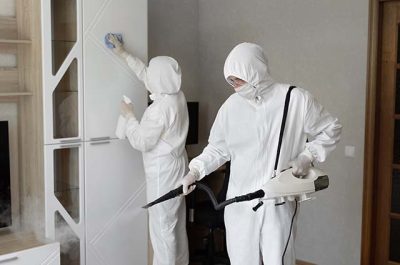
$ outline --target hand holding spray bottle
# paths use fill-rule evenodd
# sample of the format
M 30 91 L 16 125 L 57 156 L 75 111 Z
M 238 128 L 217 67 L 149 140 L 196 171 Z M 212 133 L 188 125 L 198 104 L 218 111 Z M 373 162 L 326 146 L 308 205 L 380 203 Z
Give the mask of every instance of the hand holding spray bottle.
M 115 133 L 116 136 L 120 139 L 125 139 L 126 137 L 125 131 L 126 131 L 127 120 L 124 116 L 120 114 L 118 120 L 117 127 Z M 133 103 L 132 102 L 127 96 L 123 95 L 123 101 L 127 104 Z

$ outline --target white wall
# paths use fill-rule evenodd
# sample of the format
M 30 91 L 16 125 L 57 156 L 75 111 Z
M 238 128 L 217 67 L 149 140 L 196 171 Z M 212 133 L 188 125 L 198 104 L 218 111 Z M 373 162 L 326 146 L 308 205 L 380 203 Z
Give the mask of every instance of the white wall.
M 182 72 L 182 90 L 186 97 L 187 101 L 199 101 L 199 95 L 201 91 L 199 89 L 199 54 L 198 47 L 199 43 L 198 38 L 198 0 L 149 0 L 148 5 L 149 49 L 148 48 L 149 59 L 156 56 L 166 55 L 175 58 L 180 65 Z M 202 150 L 200 145 L 188 145 L 187 150 L 189 157 L 194 157 Z
M 156 56 L 166 55 L 175 58 L 181 66 L 182 74 L 182 89 L 188 101 L 197 101 L 198 99 L 198 45 L 198 4 L 197 0 L 148 0 L 149 34 L 149 59 Z
M 325 265 L 348 264 L 360 264 L 364 136 L 367 52 L 368 18 L 368 1 L 358 0 L 349 1 L 345 0 L 246 0 L 149 0 L 149 31 L 150 57 L 163 54 L 174 56 L 180 61 L 183 71 L 184 91 L 189 99 L 200 100 L 200 138 L 202 145 L 206 144 L 209 131 L 219 107 L 233 91 L 224 81 L 223 72 L 224 60 L 231 49 L 237 44 L 244 41 L 255 42 L 264 48 L 269 59 L 272 76 L 278 81 L 291 83 L 307 89 L 334 115 L 338 117 L 344 126 L 341 142 L 328 161 L 321 166 L 328 172 L 331 182 L 329 189 L 318 194 L 318 199 L 302 204 L 298 223 L 297 252 L 299 259 Z M 347 145 L 356 146 L 356 158 L 345 158 L 343 149 Z
M 13 17 L 15 17 L 16 13 L 15 6 L 15 0 L 0 0 L 0 16 Z M 0 52 L 0 68 L 3 67 L 13 67 L 11 68 L 17 67 L 17 59 L 15 53 L 4 53 Z
M 0 0 L 0 16 L 8 16 L 15 17 L 16 13 L 15 6 L 15 0 Z

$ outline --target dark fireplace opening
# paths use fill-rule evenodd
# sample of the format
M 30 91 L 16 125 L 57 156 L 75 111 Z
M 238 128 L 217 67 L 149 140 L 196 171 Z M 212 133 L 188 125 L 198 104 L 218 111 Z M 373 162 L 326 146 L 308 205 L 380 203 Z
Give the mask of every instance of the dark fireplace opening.
M 11 188 L 10 161 L 9 138 L 8 121 L 0 121 L 0 228 L 8 227 L 12 225 L 11 198 Z

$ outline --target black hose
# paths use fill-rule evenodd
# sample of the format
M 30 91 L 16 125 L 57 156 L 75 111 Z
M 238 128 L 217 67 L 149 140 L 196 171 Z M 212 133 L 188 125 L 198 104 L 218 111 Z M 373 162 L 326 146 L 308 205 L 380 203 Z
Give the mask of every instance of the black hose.
M 239 196 L 233 198 L 219 203 L 218 202 L 213 192 L 209 187 L 204 184 L 199 182 L 196 182 L 190 185 L 195 185 L 199 189 L 205 191 L 214 206 L 215 210 L 220 210 L 229 205 L 233 203 L 245 201 L 249 201 L 255 199 L 264 197 L 265 195 L 264 191 L 260 189 L 254 192 Z M 142 208 L 147 209 L 152 206 L 165 201 L 176 197 L 184 193 L 182 184 L 181 186 L 173 190 L 172 190 L 155 200 L 142 207 Z
M 215 210 L 221 210 L 228 205 L 239 202 L 245 201 L 249 201 L 255 199 L 264 197 L 265 195 L 264 191 L 260 189 L 254 192 L 232 198 L 219 203 L 218 202 L 212 190 L 206 185 L 202 183 L 196 182 L 196 184 L 195 184 L 198 189 L 203 191 L 207 194 L 211 201 L 213 205 Z
M 289 233 L 287 241 L 282 255 L 282 265 L 284 265 L 284 257 L 286 253 L 287 249 L 290 239 L 292 231 L 294 221 L 297 211 L 298 206 L 298 202 L 296 198 L 295 203 L 295 208 L 291 221 Z

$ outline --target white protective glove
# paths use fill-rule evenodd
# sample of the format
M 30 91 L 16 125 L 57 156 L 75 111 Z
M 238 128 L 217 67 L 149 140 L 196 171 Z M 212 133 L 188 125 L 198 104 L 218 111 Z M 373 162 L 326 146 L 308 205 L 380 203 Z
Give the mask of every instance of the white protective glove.
M 131 103 L 127 104 L 126 102 L 122 101 L 121 104 L 121 108 L 120 106 L 122 116 L 124 116 L 127 120 L 135 117 L 133 110 L 133 104 Z
M 290 162 L 289 161 L 289 166 L 293 167 L 292 168 L 292 171 L 295 176 L 303 176 L 307 175 L 311 166 L 312 166 L 313 158 L 312 154 L 307 150 L 303 151 L 305 152 L 300 153 L 296 159 Z
M 200 173 L 195 169 L 191 169 L 187 175 L 182 179 L 181 183 L 183 187 L 183 195 L 185 195 L 185 196 L 192 192 L 195 188 L 195 185 L 194 185 L 190 187 L 189 186 L 194 183 L 199 179 L 200 175 Z
M 109 42 L 113 44 L 115 48 L 112 49 L 113 52 L 123 59 L 126 59 L 128 56 L 129 55 L 124 48 L 123 45 L 114 34 L 109 34 L 108 37 Z

